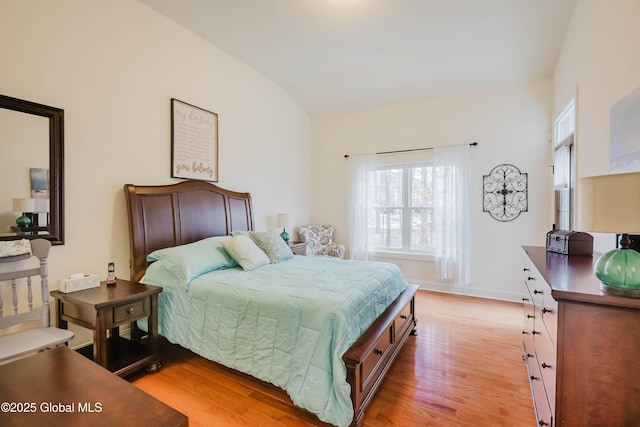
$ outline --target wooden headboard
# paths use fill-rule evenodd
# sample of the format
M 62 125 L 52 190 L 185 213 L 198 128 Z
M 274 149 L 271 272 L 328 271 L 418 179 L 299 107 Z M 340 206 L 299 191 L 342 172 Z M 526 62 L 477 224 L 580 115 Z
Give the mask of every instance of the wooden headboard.
M 129 217 L 131 259 L 130 260 L 131 280 L 137 282 L 142 278 L 148 265 L 147 255 L 158 249 L 190 243 L 207 237 L 229 235 L 232 231 L 241 230 L 248 231 L 254 228 L 251 194 L 229 191 L 204 181 L 186 181 L 175 184 L 158 186 L 138 186 L 127 183 L 124 187 Z

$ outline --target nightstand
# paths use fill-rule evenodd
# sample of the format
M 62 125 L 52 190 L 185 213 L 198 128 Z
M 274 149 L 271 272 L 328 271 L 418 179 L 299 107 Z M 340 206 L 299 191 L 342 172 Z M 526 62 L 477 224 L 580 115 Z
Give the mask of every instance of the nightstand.
M 158 293 L 162 292 L 162 288 L 133 282 L 127 280 L 117 279 L 116 285 L 107 286 L 105 281 L 97 287 L 69 293 L 50 291 L 51 296 L 56 299 L 57 309 L 57 326 L 66 329 L 68 322 L 93 330 L 93 345 L 81 348 L 79 352 L 90 358 L 95 362 L 120 376 L 125 376 L 144 367 L 153 372 L 161 367 L 158 343 L 157 304 Z M 138 331 L 135 321 L 147 317 L 148 332 L 145 337 Z M 120 337 L 119 327 L 124 325 L 130 325 L 132 340 Z
M 294 254 L 297 255 L 306 255 L 306 251 L 307 243 L 305 242 L 291 242 L 290 241 L 289 246 Z

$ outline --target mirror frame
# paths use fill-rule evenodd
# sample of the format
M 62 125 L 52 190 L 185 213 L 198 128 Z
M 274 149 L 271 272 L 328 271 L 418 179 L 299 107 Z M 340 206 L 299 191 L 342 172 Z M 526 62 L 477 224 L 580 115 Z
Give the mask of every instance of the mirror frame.
M 49 240 L 55 245 L 64 245 L 64 110 L 11 97 L 0 95 L 0 108 L 41 116 L 49 119 L 49 178 L 50 214 L 47 234 L 27 235 L 0 236 L 0 240 L 10 240 L 42 238 Z

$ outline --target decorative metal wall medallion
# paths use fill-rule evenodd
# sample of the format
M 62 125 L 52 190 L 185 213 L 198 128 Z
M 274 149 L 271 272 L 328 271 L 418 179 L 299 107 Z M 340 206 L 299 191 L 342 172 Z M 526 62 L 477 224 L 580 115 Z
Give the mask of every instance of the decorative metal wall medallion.
M 494 167 L 489 174 L 483 176 L 483 211 L 488 212 L 495 220 L 503 222 L 508 222 L 517 218 L 521 212 L 526 212 L 528 209 L 528 181 L 527 174 L 522 172 L 515 166 L 508 164 L 504 164 Z

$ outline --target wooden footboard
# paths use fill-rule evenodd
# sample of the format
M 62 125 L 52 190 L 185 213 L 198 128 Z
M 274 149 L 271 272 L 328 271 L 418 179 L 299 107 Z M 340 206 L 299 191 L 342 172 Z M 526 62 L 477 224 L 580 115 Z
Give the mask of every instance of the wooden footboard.
M 408 336 L 415 333 L 415 328 L 417 321 L 415 317 L 415 295 L 418 285 L 410 285 L 387 309 L 355 343 L 343 356 L 347 371 L 347 380 L 351 387 L 351 395 L 354 411 L 353 425 L 359 423 L 366 408 Z

